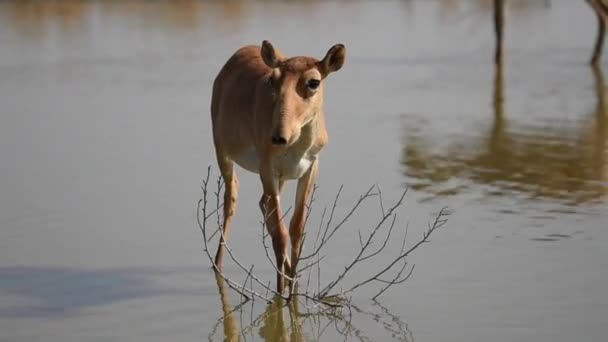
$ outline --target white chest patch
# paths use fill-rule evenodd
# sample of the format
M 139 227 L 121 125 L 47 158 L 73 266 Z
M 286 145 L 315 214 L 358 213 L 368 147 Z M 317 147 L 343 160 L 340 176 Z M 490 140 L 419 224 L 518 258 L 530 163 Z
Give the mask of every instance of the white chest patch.
M 302 156 L 292 156 L 287 154 L 277 161 L 275 169 L 282 178 L 287 179 L 299 179 L 307 172 L 311 165 L 313 161 L 317 159 L 316 155 L 310 155 L 306 153 Z
M 292 151 L 287 151 L 284 155 L 278 156 L 274 161 L 274 173 L 284 179 L 299 179 L 307 172 L 313 162 L 317 159 L 317 155 L 315 154 L 304 153 L 303 155 Z M 232 158 L 240 166 L 247 170 L 255 173 L 259 173 L 260 162 L 257 154 L 254 148 L 252 148 Z

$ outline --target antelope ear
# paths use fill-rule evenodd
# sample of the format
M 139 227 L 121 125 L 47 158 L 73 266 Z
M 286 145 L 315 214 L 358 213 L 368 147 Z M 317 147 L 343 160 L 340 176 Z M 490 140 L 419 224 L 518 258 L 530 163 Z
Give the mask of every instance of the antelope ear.
M 343 66 L 345 60 L 345 56 L 346 50 L 344 44 L 336 44 L 329 49 L 325 57 L 320 62 L 319 68 L 323 76 L 326 77 L 329 73 L 337 71 Z
M 268 67 L 273 68 L 277 68 L 279 64 L 282 60 L 282 56 L 273 46 L 268 40 L 263 40 L 261 48 L 261 55 L 263 60 Z

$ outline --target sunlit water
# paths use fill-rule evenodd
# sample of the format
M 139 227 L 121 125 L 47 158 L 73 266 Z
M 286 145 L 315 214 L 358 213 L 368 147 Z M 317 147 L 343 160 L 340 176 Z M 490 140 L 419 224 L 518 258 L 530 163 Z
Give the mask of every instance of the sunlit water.
M 608 121 L 607 76 L 587 66 L 595 34 L 596 19 L 583 1 L 511 1 L 508 13 L 506 64 L 502 75 L 491 64 L 493 47 L 491 1 L 399 1 L 203 2 L 185 1 L 5 1 L 0 4 L 0 341 L 174 341 L 239 339 L 463 341 L 604 341 L 608 333 L 608 212 Z M 207 165 L 215 166 L 208 109 L 213 78 L 228 56 L 240 45 L 258 43 L 267 38 L 287 54 L 322 56 L 333 43 L 342 42 L 348 49 L 346 66 L 327 81 L 326 106 L 330 143 L 322 153 L 317 206 L 308 229 L 318 225 L 322 205 L 330 204 L 341 183 L 344 187 L 338 212 L 341 216 L 369 186 L 378 183 L 388 204 L 408 185 L 410 189 L 398 223 L 398 239 L 409 221 L 409 240 L 414 243 L 438 209 L 446 205 L 454 211 L 447 226 L 408 260 L 417 266 L 412 278 L 384 294 L 377 305 L 368 300 L 375 287 L 353 295 L 352 315 L 346 318 L 303 314 L 307 309 L 250 302 L 230 315 L 240 296 L 219 288 L 203 250 L 195 209 Z M 242 187 L 230 246 L 265 279 L 274 280 L 273 271 L 263 252 L 258 201 L 261 189 L 257 176 L 238 169 Z M 381 212 L 375 202 L 364 207 L 333 244 L 321 269 L 325 280 L 342 270 L 358 248 L 356 229 L 369 229 Z M 242 280 L 246 276 L 228 261 L 225 272 Z M 370 262 L 355 275 L 371 274 L 379 264 Z M 288 207 L 293 197 L 292 183 L 282 199 Z

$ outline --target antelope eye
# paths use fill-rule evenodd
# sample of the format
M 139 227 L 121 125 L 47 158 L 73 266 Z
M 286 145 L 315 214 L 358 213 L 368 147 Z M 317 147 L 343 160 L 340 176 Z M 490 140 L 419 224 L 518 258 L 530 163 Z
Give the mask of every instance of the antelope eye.
M 319 87 L 320 83 L 320 80 L 316 79 L 312 79 L 307 82 L 308 89 L 309 88 L 313 90 L 315 90 Z

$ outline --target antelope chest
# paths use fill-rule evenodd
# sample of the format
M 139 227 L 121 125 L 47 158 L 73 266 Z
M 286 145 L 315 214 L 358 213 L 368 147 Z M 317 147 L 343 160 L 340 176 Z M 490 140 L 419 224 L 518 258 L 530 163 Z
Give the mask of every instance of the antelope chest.
M 282 179 L 299 179 L 306 173 L 312 164 L 317 158 L 318 153 L 311 153 L 308 151 L 302 152 L 296 149 L 292 150 L 288 150 L 283 154 L 276 156 L 273 162 L 274 173 Z M 259 173 L 260 163 L 257 152 L 253 147 L 233 157 L 233 160 L 242 167 L 247 170 L 255 173 Z
M 284 155 L 278 157 L 275 163 L 275 171 L 281 178 L 286 179 L 298 179 L 302 177 L 308 170 L 313 162 L 316 160 L 317 156 L 316 154 L 311 154 L 307 153 L 301 154 L 294 153 L 290 154 L 289 152 Z

